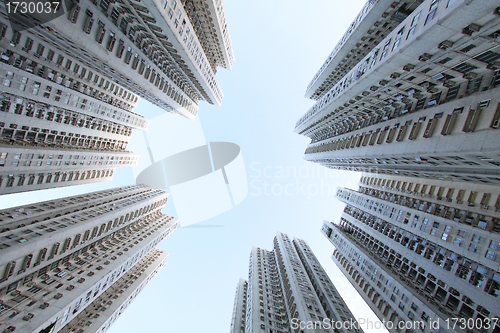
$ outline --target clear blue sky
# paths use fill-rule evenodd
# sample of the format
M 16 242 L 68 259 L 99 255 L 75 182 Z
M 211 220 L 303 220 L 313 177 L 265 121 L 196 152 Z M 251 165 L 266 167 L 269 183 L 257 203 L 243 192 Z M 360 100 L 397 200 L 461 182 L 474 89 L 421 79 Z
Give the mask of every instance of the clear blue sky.
M 201 102 L 199 115 L 207 141 L 225 141 L 237 143 L 241 148 L 246 167 L 250 193 L 242 203 L 226 213 L 192 226 L 180 228 L 160 244 L 160 248 L 170 253 L 167 264 L 110 329 L 109 333 L 146 332 L 217 333 L 229 331 L 235 290 L 239 278 L 247 278 L 249 254 L 253 245 L 272 250 L 272 239 L 278 230 L 307 241 L 356 316 L 375 319 L 371 312 L 330 259 L 333 247 L 320 232 L 323 220 L 338 221 L 343 206 L 333 197 L 337 186 L 355 187 L 360 174 L 344 172 L 334 172 L 303 161 L 303 154 L 309 140 L 292 132 L 296 121 L 313 105 L 313 101 L 302 97 L 308 84 L 366 1 L 362 0 L 255 1 L 225 0 L 226 15 L 236 60 L 232 71 L 219 70 L 217 77 L 225 96 L 220 108 Z M 120 168 L 111 182 L 44 191 L 43 199 L 47 199 L 129 184 L 134 180 L 130 169 Z M 38 200 L 43 196 L 40 192 L 3 196 L 0 208 Z M 142 100 L 135 112 L 146 114 L 156 113 L 155 107 Z

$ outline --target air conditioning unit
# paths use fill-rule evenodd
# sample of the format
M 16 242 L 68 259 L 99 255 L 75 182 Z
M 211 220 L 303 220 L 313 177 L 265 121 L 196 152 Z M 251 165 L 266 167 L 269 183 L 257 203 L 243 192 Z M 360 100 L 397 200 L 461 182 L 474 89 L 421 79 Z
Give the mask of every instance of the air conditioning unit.
M 416 66 L 412 64 L 408 64 L 404 66 L 403 69 L 403 70 L 408 71 L 413 70 L 415 67 Z
M 448 80 L 444 82 L 443 85 L 448 88 L 449 88 L 453 87 L 457 85 L 457 82 L 452 80 Z
M 454 43 L 450 41 L 446 40 L 442 42 L 438 45 L 438 47 L 439 49 L 446 50 L 447 48 L 452 47 Z
M 473 31 L 476 32 L 478 32 L 480 30 L 481 26 L 477 24 L 473 23 L 472 23 L 466 28 L 468 28 Z
M 419 61 L 423 61 L 424 62 L 431 59 L 432 57 L 432 55 L 427 53 L 422 54 L 419 58 Z
M 463 29 L 462 28 L 462 33 L 467 35 L 472 36 L 472 35 L 474 32 L 478 32 L 480 30 L 481 26 L 477 24 L 472 23 Z
M 497 61 L 492 62 L 487 65 L 487 69 L 495 70 L 500 69 L 500 61 L 497 60 Z
M 476 73 L 472 72 L 468 72 L 464 74 L 463 77 L 463 78 L 467 79 L 471 80 L 469 79 L 474 79 L 479 75 Z

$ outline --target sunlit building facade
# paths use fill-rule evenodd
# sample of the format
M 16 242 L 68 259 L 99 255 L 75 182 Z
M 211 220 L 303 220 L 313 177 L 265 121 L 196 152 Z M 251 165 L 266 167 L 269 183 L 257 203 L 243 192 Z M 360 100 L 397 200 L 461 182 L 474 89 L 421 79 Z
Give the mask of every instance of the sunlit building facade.
M 256 247 L 253 248 L 250 256 L 249 277 L 248 282 L 240 279 L 235 300 L 231 333 L 238 332 L 270 332 L 274 333 L 295 332 L 362 332 L 352 314 L 307 244 L 303 240 L 292 239 L 286 234 L 278 233 L 274 240 L 274 250 L 270 251 Z M 343 323 L 356 323 L 352 326 L 346 325 L 336 330 L 334 326 L 336 322 Z
M 104 332 L 123 311 L 134 297 L 165 263 L 166 254 L 153 248 L 177 228 L 177 219 L 161 213 L 166 203 L 168 194 L 160 190 L 154 190 L 144 185 L 133 185 L 75 196 L 14 207 L 0 211 L 1 254 L 0 259 L 0 330 L 4 332 L 59 332 Z
M 60 330 L 61 333 L 95 333 L 102 333 L 107 331 L 111 326 L 126 309 L 135 298 L 163 267 L 166 263 L 168 253 L 155 248 L 108 288 L 98 297 L 83 311 L 82 311 Z
M 45 49 L 40 49 L 38 40 L 33 40 L 33 52 L 37 52 L 40 59 L 36 61 L 40 66 L 47 66 L 47 56 L 50 51 L 60 53 L 53 61 L 57 62 L 61 59 L 60 67 L 69 66 L 68 70 L 74 71 L 81 77 L 82 85 L 100 84 L 101 77 L 145 99 L 163 109 L 193 119 L 197 113 L 199 101 L 203 100 L 211 104 L 220 105 L 223 95 L 215 76 L 218 67 L 231 68 L 234 60 L 224 8 L 222 0 L 204 1 L 149 0 L 116 2 L 104 0 L 73 3 L 65 14 L 39 27 L 31 29 L 44 43 Z M 69 58 L 74 62 L 67 65 Z M 18 32 L 22 39 L 23 32 Z
M 497 317 L 500 292 L 500 191 L 497 186 L 482 184 L 430 180 L 422 178 L 364 174 L 357 190 L 338 188 L 337 198 L 346 204 L 340 223 L 324 222 L 322 231 L 335 247 L 332 259 L 379 318 L 378 319 L 392 322 L 394 329 L 388 330 L 395 333 L 398 323 L 421 321 L 424 332 L 457 332 L 476 331 L 481 323 L 485 332 L 500 332 L 500 325 L 494 326 Z M 450 324 L 449 318 L 458 318 L 479 324 L 461 329 Z M 404 329 L 398 332 L 409 332 Z
M 389 175 L 425 177 L 443 180 L 471 181 L 489 184 L 499 184 L 500 143 L 500 101 L 497 89 L 500 82 L 500 21 L 498 4 L 490 1 L 426 0 L 411 3 L 418 6 L 406 12 L 406 16 L 397 14 L 406 4 L 396 1 L 387 9 L 387 3 L 370 1 L 353 25 L 308 89 L 307 96 L 317 99 L 317 103 L 297 122 L 295 131 L 312 139 L 305 153 L 305 159 L 334 169 L 373 172 Z M 377 46 L 370 46 L 366 55 L 347 45 L 354 44 L 361 48 L 367 40 L 377 40 Z M 397 26 L 384 30 L 384 20 L 374 16 L 377 8 L 384 11 L 382 16 L 391 23 L 398 22 Z M 370 23 L 377 20 L 367 32 L 363 21 Z M 333 74 L 326 77 L 330 68 Z
M 13 30 L 3 14 L 0 18 L 0 77 L 1 81 L 0 98 L 0 194 L 6 194 L 110 180 L 117 167 L 136 165 L 139 156 L 129 151 L 128 146 L 133 129 L 147 130 L 148 120 L 132 112 L 138 101 L 137 95 L 119 85 L 103 71 L 97 72 L 91 67 L 98 62 L 86 63 L 73 49 L 50 43 L 42 34 L 33 29 L 20 32 Z

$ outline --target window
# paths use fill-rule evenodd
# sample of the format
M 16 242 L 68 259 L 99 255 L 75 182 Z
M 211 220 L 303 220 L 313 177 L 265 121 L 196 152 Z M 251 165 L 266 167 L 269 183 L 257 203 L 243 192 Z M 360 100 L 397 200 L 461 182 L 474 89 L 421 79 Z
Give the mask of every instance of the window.
M 431 11 L 435 9 L 436 9 L 436 8 L 438 5 L 440 1 L 441 0 L 436 0 L 432 1 L 429 11 Z
M 438 9 L 434 9 L 433 11 L 429 13 L 424 24 L 425 25 L 433 19 L 437 10 Z
M 474 235 L 472 239 L 472 241 L 476 243 L 480 243 L 481 237 L 476 235 Z
M 493 241 L 493 239 L 490 243 L 489 248 L 495 250 L 499 250 L 500 248 L 500 243 L 497 241 Z
M 489 249 L 486 253 L 486 256 L 485 257 L 489 259 L 494 260 L 496 259 L 496 253 L 490 250 Z
M 393 51 L 398 47 L 402 36 L 404 31 L 404 26 L 398 33 L 395 39 L 395 41 L 392 49 Z
M 414 27 L 417 23 L 418 22 L 422 12 L 420 12 L 416 14 L 412 21 L 411 26 L 412 27 Z
M 6 185 L 6 187 L 13 187 L 14 182 L 14 178 L 13 175 L 9 175 Z
M 23 186 L 24 184 L 25 178 L 24 174 L 23 174 L 19 176 L 19 178 L 17 186 Z
M 459 51 L 465 53 L 466 53 L 470 51 L 472 49 L 476 47 L 476 45 L 472 44 L 469 45 Z
M 385 57 L 387 53 L 387 51 L 391 43 L 391 39 L 389 39 L 384 46 L 382 56 L 381 54 L 380 60 L 383 60 Z
M 469 246 L 468 250 L 472 252 L 476 252 L 477 250 L 477 246 L 473 244 L 469 244 L 471 245 Z

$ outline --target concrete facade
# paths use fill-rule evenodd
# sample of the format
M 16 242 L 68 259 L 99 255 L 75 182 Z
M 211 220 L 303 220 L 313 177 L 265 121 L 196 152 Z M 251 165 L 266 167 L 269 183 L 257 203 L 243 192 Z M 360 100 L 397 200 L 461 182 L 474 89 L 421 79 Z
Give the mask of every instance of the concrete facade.
M 274 240 L 274 251 L 269 251 L 254 246 L 250 256 L 249 275 L 247 293 L 240 297 L 240 286 L 237 290 L 233 315 L 235 325 L 231 325 L 231 332 L 259 332 L 263 331 L 275 333 L 294 332 L 363 332 L 358 326 L 343 328 L 336 330 L 331 326 L 338 322 L 356 322 L 352 314 L 304 240 L 292 239 L 286 234 L 278 233 Z M 246 304 L 246 314 L 239 327 L 237 320 L 239 309 L 243 309 L 242 304 Z M 239 285 L 246 282 L 241 280 Z
M 324 96 L 337 82 L 357 64 L 356 58 L 362 58 L 381 42 L 385 37 L 395 29 L 401 21 L 407 18 L 424 0 L 413 1 L 409 3 L 397 0 L 379 0 L 377 1 L 367 1 L 359 13 L 341 39 L 334 48 L 313 79 L 307 87 L 305 96 L 314 100 L 317 100 Z
M 7 18 L 0 16 L 0 77 L 2 81 L 0 92 L 0 194 L 5 194 L 101 181 L 110 180 L 116 167 L 136 165 L 138 156 L 127 150 L 131 134 L 133 129 L 147 130 L 149 121 L 132 112 L 137 103 L 138 96 L 117 84 L 104 73 L 100 75 L 78 57 L 59 45 L 54 45 L 33 29 L 20 32 L 11 30 Z
M 468 329 L 453 328 L 446 320 L 452 318 L 479 321 L 489 327 L 484 332 L 500 332 L 500 325 L 495 326 L 492 320 L 500 315 L 498 311 L 498 298 L 500 294 L 500 229 L 499 188 L 493 185 L 439 181 L 419 178 L 364 174 L 357 191 L 343 188 L 338 189 L 337 198 L 347 204 L 338 225 L 325 221 L 322 231 L 335 247 L 332 258 L 364 299 L 381 320 L 390 321 L 396 326 L 398 322 L 422 321 L 425 332 L 438 332 L 431 323 L 439 319 L 441 331 L 452 332 L 464 332 Z M 478 325 L 468 328 L 474 330 Z
M 246 280 L 240 279 L 236 289 L 235 299 L 234 304 L 230 332 L 233 333 L 244 333 L 245 331 L 246 304 L 248 294 L 248 284 Z
M 493 2 L 451 0 L 447 1 L 427 0 L 422 2 L 395 27 L 365 56 L 355 60 L 356 51 L 343 55 L 341 48 L 331 62 L 356 63 L 341 77 L 331 82 L 336 82 L 297 123 L 295 132 L 311 137 L 311 142 L 306 150 L 305 159 L 336 169 L 384 173 L 388 175 L 416 176 L 445 180 L 462 180 L 496 184 L 500 182 L 498 175 L 500 163 L 499 133 L 500 105 L 497 88 L 500 82 L 500 55 L 498 51 L 500 30 L 499 7 Z M 378 29 L 362 30 L 358 32 L 366 39 L 381 33 Z M 386 4 L 378 2 L 364 17 L 370 20 L 370 13 L 378 7 L 385 8 Z
M 52 329 L 55 333 L 69 323 L 105 292 L 117 299 L 115 306 L 121 302 L 119 298 L 123 292 L 114 292 L 115 283 L 136 265 L 151 261 L 151 256 L 141 262 L 155 246 L 176 229 L 177 219 L 161 213 L 169 195 L 161 190 L 154 190 L 144 185 L 133 185 L 66 198 L 5 209 L 0 212 L 1 218 L 0 222 L 2 239 L 0 261 L 2 276 L 0 280 L 0 330 L 7 332 L 16 330 L 25 332 Z M 105 313 L 96 312 L 98 319 L 93 327 L 108 328 L 110 322 L 106 320 Z M 133 296 L 140 285 L 136 284 L 125 293 L 124 304 L 130 300 L 128 296 Z M 110 317 L 121 311 L 117 308 L 113 311 L 107 311 Z M 130 278 L 126 278 L 119 283 L 130 284 Z
M 128 306 L 165 264 L 169 254 L 158 249 L 154 249 L 136 264 L 125 274 L 115 282 L 104 292 L 98 297 L 83 311 L 62 328 L 59 332 L 64 333 L 86 333 L 90 332 L 102 333 L 107 331 L 120 315 L 125 311 Z
M 210 1 L 210 6 L 204 1 L 149 0 L 112 2 L 95 0 L 78 3 L 65 14 L 47 23 L 43 28 L 31 29 L 54 48 L 58 48 L 69 56 L 76 57 L 81 68 L 103 76 L 163 109 L 194 120 L 200 100 L 219 105 L 224 97 L 215 77 L 217 66 L 231 68 L 233 57 L 222 1 Z M 208 12 L 210 19 L 204 17 Z

